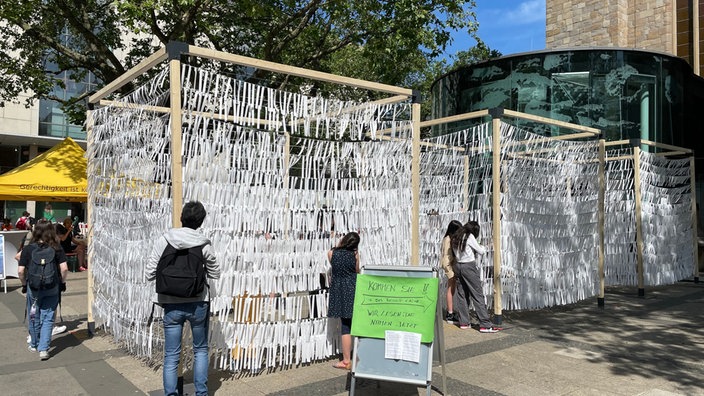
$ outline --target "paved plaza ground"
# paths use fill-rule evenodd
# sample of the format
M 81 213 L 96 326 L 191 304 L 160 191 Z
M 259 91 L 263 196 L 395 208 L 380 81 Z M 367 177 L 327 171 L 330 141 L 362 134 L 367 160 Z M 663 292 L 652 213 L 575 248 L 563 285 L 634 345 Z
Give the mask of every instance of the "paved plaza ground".
M 450 324 L 444 324 L 445 370 L 437 363 L 433 370 L 433 395 L 471 395 L 704 395 L 704 283 L 695 283 L 690 280 L 664 287 L 646 288 L 644 297 L 638 297 L 637 288 L 612 288 L 607 291 L 604 308 L 597 307 L 596 298 L 569 306 L 526 312 L 503 312 L 504 331 L 496 334 L 481 334 L 474 330 L 462 330 Z M 151 366 L 127 353 L 112 341 L 111 336 L 100 330 L 92 337 L 87 337 L 86 326 L 87 311 L 86 282 L 87 273 L 71 273 L 62 305 L 64 322 L 70 330 L 53 339 L 50 360 L 40 361 L 37 354 L 27 351 L 25 326 L 22 322 L 24 311 L 24 299 L 16 279 L 8 280 L 8 293 L 0 293 L 0 392 L 4 395 L 60 394 L 65 395 L 162 395 L 160 365 Z M 256 375 L 227 373 L 211 370 L 209 381 L 211 395 L 264 395 L 348 395 L 350 380 L 348 372 L 333 368 L 331 361 L 263 372 Z M 406 384 L 357 378 L 354 395 L 425 395 L 427 389 Z M 190 372 L 185 371 L 186 392 L 193 394 Z

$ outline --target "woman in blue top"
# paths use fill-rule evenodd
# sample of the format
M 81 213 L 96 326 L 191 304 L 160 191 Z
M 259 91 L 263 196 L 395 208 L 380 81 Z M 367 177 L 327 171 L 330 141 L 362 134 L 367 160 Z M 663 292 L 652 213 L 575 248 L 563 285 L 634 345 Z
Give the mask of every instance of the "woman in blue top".
M 332 267 L 331 276 L 331 286 L 329 290 L 329 300 L 328 317 L 341 318 L 341 338 L 342 360 L 334 365 L 335 368 L 346 369 L 351 368 L 351 360 L 352 338 L 350 334 L 357 274 L 359 270 L 359 257 L 357 249 L 359 244 L 360 238 L 356 232 L 349 232 L 339 241 L 338 245 L 328 252 L 328 258 Z

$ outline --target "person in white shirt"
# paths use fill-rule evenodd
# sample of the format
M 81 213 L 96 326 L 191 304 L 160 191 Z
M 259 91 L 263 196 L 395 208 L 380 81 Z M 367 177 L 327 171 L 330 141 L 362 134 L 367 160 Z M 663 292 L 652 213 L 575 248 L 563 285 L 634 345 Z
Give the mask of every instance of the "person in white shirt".
M 480 245 L 476 239 L 479 235 L 480 227 L 476 221 L 469 221 L 452 235 L 451 244 L 456 259 L 455 274 L 458 280 L 457 291 L 457 312 L 459 316 L 459 328 L 464 329 L 470 328 L 469 306 L 470 300 L 474 306 L 476 314 L 479 320 L 479 331 L 483 333 L 495 333 L 502 329 L 494 326 L 490 319 L 486 305 L 476 256 L 486 254 L 486 248 Z

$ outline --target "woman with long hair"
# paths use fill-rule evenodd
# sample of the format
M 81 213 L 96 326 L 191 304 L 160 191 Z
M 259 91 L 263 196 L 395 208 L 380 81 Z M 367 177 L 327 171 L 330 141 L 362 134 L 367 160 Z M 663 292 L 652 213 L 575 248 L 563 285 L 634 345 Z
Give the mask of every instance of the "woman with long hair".
M 448 225 L 446 232 L 442 240 L 441 246 L 440 263 L 441 268 L 443 268 L 447 278 L 447 285 L 446 296 L 447 310 L 446 321 L 453 323 L 457 320 L 457 316 L 453 309 L 453 300 L 456 289 L 456 277 L 454 271 L 454 267 L 456 262 L 454 253 L 451 246 L 451 237 L 458 229 L 462 227 L 462 223 L 457 220 L 452 220 Z
M 331 265 L 331 285 L 329 291 L 329 298 L 328 317 L 340 318 L 341 324 L 341 339 L 342 359 L 332 367 L 343 369 L 351 369 L 352 338 L 350 333 L 351 327 L 357 274 L 359 270 L 359 262 L 358 247 L 360 240 L 358 233 L 349 231 L 339 242 L 336 246 L 328 252 L 328 259 Z
M 28 316 L 29 333 L 31 338 L 29 348 L 31 352 L 39 351 L 40 360 L 45 360 L 49 358 L 49 349 L 54 321 L 54 316 L 59 300 L 60 293 L 66 290 L 66 282 L 68 271 L 66 256 L 58 241 L 54 225 L 46 219 L 40 219 L 34 227 L 30 243 L 22 249 L 18 266 L 18 276 L 22 285 L 22 292 L 27 294 Z M 36 282 L 35 269 L 42 264 L 36 262 L 41 254 L 43 265 L 55 265 L 55 268 L 43 268 L 43 274 L 54 273 L 53 279 L 41 278 L 41 282 Z
M 454 233 L 451 240 L 452 248 L 456 258 L 456 270 L 460 283 L 457 289 L 458 300 L 459 326 L 462 330 L 470 328 L 469 305 L 470 299 L 474 306 L 479 322 L 479 331 L 483 333 L 495 333 L 502 329 L 494 326 L 490 319 L 486 305 L 476 257 L 486 253 L 486 249 L 478 243 L 477 238 L 479 237 L 480 227 L 476 221 L 469 221 Z

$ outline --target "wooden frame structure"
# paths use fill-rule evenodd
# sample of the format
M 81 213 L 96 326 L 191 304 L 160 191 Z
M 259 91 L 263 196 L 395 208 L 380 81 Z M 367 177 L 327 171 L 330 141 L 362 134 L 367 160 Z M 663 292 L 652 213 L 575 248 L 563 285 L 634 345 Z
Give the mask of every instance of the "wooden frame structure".
M 420 236 L 420 176 L 421 128 L 487 117 L 491 117 L 492 139 L 491 151 L 501 153 L 500 130 L 502 119 L 508 118 L 525 120 L 570 129 L 577 133 L 553 137 L 546 137 L 546 140 L 558 140 L 596 138 L 601 135 L 601 130 L 500 108 L 478 111 L 420 122 L 420 96 L 418 92 L 409 89 L 304 69 L 174 42 L 161 49 L 88 98 L 91 105 L 105 105 L 138 107 L 142 105 L 128 105 L 106 99 L 112 94 L 144 73 L 164 62 L 168 62 L 169 76 L 169 107 L 143 106 L 147 110 L 168 114 L 174 121 L 182 118 L 180 74 L 182 56 L 194 56 L 284 74 L 384 93 L 390 96 L 376 103 L 394 103 L 410 100 L 412 129 L 411 138 L 411 225 L 410 264 L 416 266 L 420 264 L 419 242 Z M 637 162 L 640 145 L 647 145 L 670 151 L 661 155 L 692 155 L 692 150 L 643 140 L 610 142 L 599 139 L 599 203 L 600 207 L 598 220 L 599 234 L 599 290 L 598 305 L 604 306 L 604 205 L 606 146 L 629 144 L 633 146 L 633 160 Z M 494 252 L 501 252 L 500 192 L 501 187 L 500 172 L 502 163 L 499 154 L 492 157 L 492 231 Z M 173 155 L 171 165 L 173 203 L 171 221 L 174 227 L 179 227 L 183 195 L 182 164 L 180 155 Z M 493 261 L 494 277 L 493 281 L 494 299 L 494 314 L 497 325 L 502 323 L 501 280 L 501 254 L 494 254 Z M 170 153 L 181 153 L 181 123 L 170 122 Z M 94 332 L 92 274 L 90 265 L 88 271 L 88 331 Z M 642 236 L 639 236 L 639 294 L 643 295 L 642 252 Z M 697 239 L 694 233 L 695 269 L 695 280 L 697 280 Z M 696 201 L 692 199 L 692 221 L 696 230 Z M 220 116 L 209 114 L 207 116 L 237 122 L 235 116 Z M 88 118 L 88 145 L 91 141 L 91 116 L 89 111 Z M 694 160 L 691 156 L 692 182 L 692 192 L 694 195 Z M 640 220 L 637 207 L 637 225 L 640 235 Z M 89 198 L 88 209 L 89 216 L 93 209 Z M 465 150 L 461 146 L 456 150 Z
M 689 156 L 690 162 L 691 206 L 691 218 L 693 230 L 697 229 L 696 199 L 695 176 L 695 164 L 693 150 L 672 145 L 659 143 L 643 139 L 633 139 L 629 140 L 610 141 L 603 144 L 607 147 L 616 146 L 628 146 L 632 151 L 631 155 L 622 156 L 606 159 L 606 161 L 629 159 L 634 162 L 634 179 L 636 234 L 636 243 L 637 247 L 636 252 L 638 291 L 638 295 L 643 297 L 645 293 L 643 262 L 643 253 L 644 245 L 642 231 L 642 200 L 640 184 L 641 179 L 640 168 L 640 153 L 644 147 L 650 147 L 665 150 L 655 155 L 666 157 L 667 156 Z M 698 244 L 696 230 L 693 234 L 693 255 L 694 267 L 693 276 L 695 283 L 699 283 L 698 256 Z M 603 305 L 603 299 L 600 304 Z
M 643 245 L 641 209 L 640 174 L 637 163 L 641 146 L 648 146 L 664 150 L 657 156 L 690 156 L 692 203 L 692 218 L 693 230 L 697 227 L 693 152 L 689 149 L 640 139 L 624 140 L 607 142 L 603 139 L 599 139 L 598 159 L 599 163 L 598 222 L 599 235 L 598 262 L 598 271 L 599 283 L 597 303 L 599 307 L 604 307 L 605 289 L 605 165 L 606 161 L 621 159 L 631 159 L 635 161 L 636 211 L 637 248 L 638 295 L 644 297 Z M 497 153 L 501 152 L 500 131 L 501 122 L 503 118 L 521 119 L 573 130 L 577 133 L 544 138 L 547 140 L 566 140 L 597 137 L 601 135 L 601 131 L 597 129 L 500 108 L 494 108 L 445 117 L 421 122 L 420 127 L 427 127 L 487 117 L 492 117 L 492 152 Z M 501 169 L 500 156 L 492 155 L 492 223 L 493 247 L 495 252 L 501 252 L 500 189 L 500 177 Z M 495 320 L 499 325 L 502 321 L 501 280 L 501 254 L 493 254 L 493 273 L 499 275 L 493 277 L 494 305 L 493 303 Z M 630 156 L 606 159 L 606 147 L 625 145 L 633 148 L 633 152 Z M 693 232 L 694 258 L 694 281 L 698 282 L 697 234 Z M 468 172 L 468 164 L 465 162 L 465 172 Z M 464 151 L 463 147 L 456 147 L 457 150 Z M 465 191 L 467 182 L 465 175 Z
M 412 222 L 411 239 L 417 242 L 419 238 L 419 201 L 420 179 L 419 175 L 420 131 L 419 123 L 420 115 L 420 93 L 414 90 L 290 66 L 199 47 L 180 42 L 171 42 L 89 97 L 89 104 L 91 108 L 95 105 L 140 108 L 169 115 L 172 120 L 181 119 L 182 115 L 180 72 L 182 63 L 181 57 L 192 56 L 258 69 L 330 83 L 384 93 L 392 96 L 373 102 L 379 104 L 391 104 L 411 100 L 411 118 L 413 122 L 412 139 L 412 150 L 414 158 L 412 165 Z M 110 95 L 140 76 L 164 62 L 168 62 L 169 74 L 169 107 L 147 106 L 119 102 L 105 99 Z M 180 218 L 183 201 L 183 180 L 181 155 L 172 155 L 171 171 L 172 177 L 172 197 L 173 203 L 171 224 L 174 228 L 180 226 Z M 171 139 L 170 146 L 170 153 L 180 153 L 182 149 L 181 138 L 181 122 L 170 122 Z M 92 334 L 95 327 L 93 312 L 94 293 L 91 282 L 92 275 L 90 266 L 88 276 L 89 281 L 88 296 L 88 331 Z M 417 243 L 411 243 L 411 265 L 419 265 L 419 249 Z M 237 122 L 236 117 L 207 114 L 208 117 Z M 89 109 L 87 133 L 90 145 L 92 123 Z M 88 214 L 92 211 L 90 199 L 88 199 Z M 290 135 L 286 133 L 287 145 L 290 141 Z
M 482 110 L 421 122 L 420 127 L 426 127 L 462 121 L 491 117 L 491 125 L 492 141 L 491 152 L 496 153 L 501 153 L 501 127 L 502 119 L 509 118 L 526 120 L 569 129 L 577 132 L 573 134 L 545 138 L 546 141 L 596 137 L 601 135 L 601 130 L 519 112 L 500 108 Z M 496 324 L 502 324 L 501 277 L 501 254 L 495 252 L 501 252 L 501 212 L 500 208 L 501 196 L 501 160 L 500 155 L 492 155 L 492 223 L 493 249 L 495 253 L 493 257 L 493 296 L 494 320 Z M 599 223 L 601 232 L 600 239 L 600 264 L 603 269 L 603 211 L 600 211 Z M 604 173 L 601 167 L 599 197 L 601 206 L 603 207 Z M 465 160 L 465 173 L 468 173 L 468 165 Z M 465 175 L 465 186 L 468 179 Z M 461 151 L 465 148 L 456 148 Z M 603 286 L 601 294 L 603 299 Z M 469 199 L 465 196 L 465 202 Z

